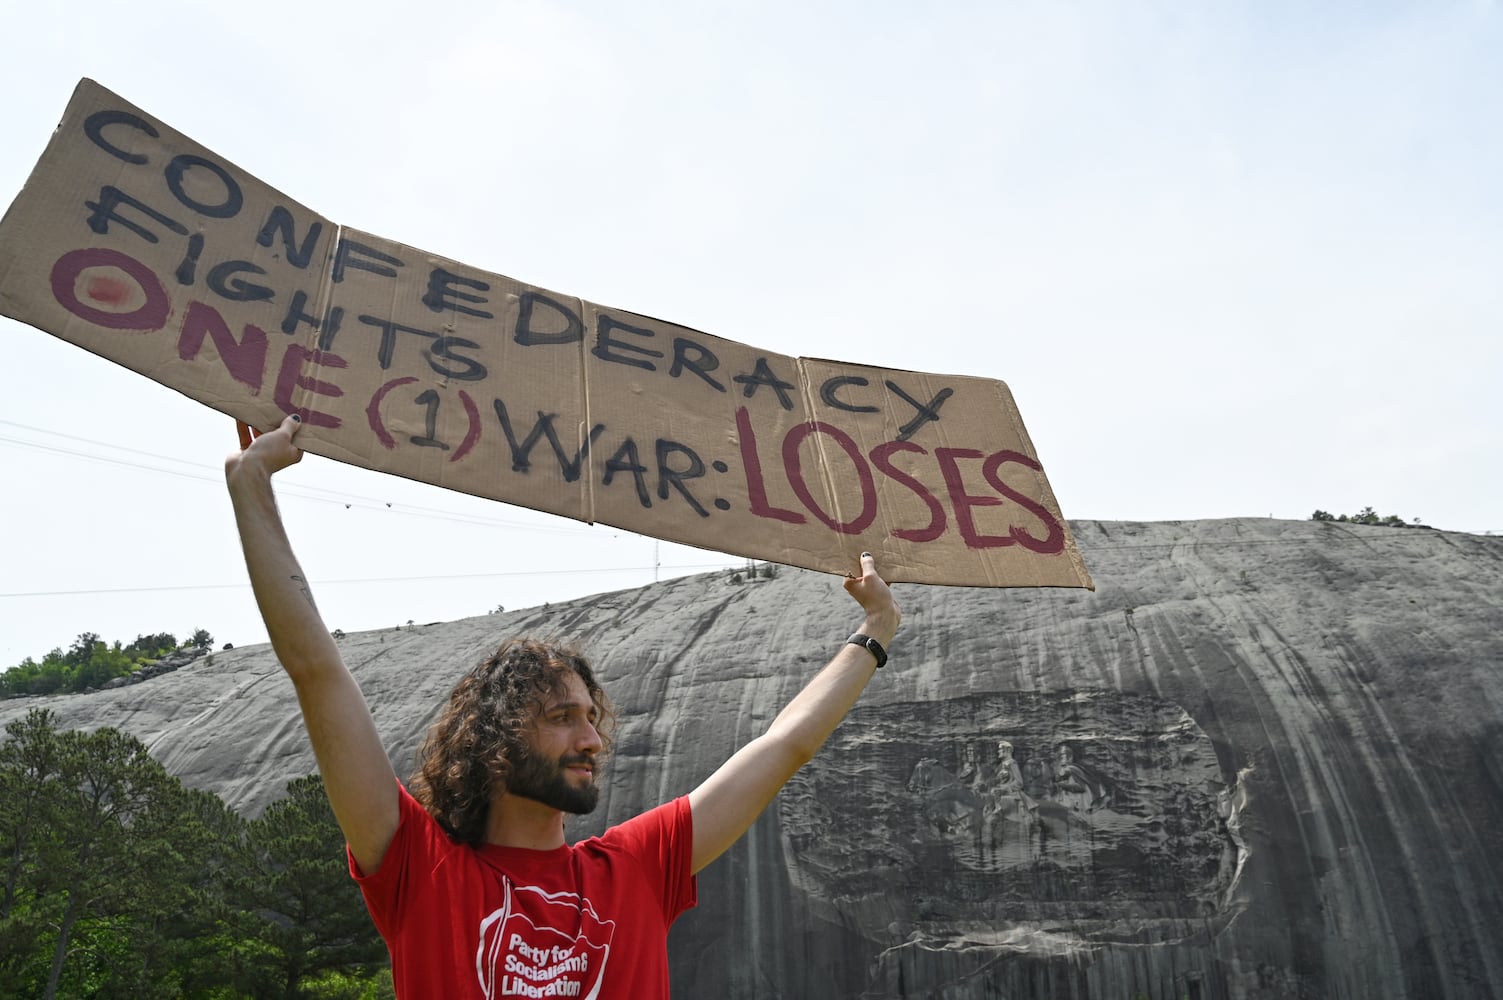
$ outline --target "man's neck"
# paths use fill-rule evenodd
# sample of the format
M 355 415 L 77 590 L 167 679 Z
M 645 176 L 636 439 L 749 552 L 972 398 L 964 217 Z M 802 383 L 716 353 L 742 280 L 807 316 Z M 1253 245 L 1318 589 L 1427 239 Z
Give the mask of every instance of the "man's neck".
M 504 792 L 491 801 L 486 828 L 486 842 L 500 846 L 523 848 L 533 850 L 551 850 L 564 845 L 564 812 L 535 800 Z

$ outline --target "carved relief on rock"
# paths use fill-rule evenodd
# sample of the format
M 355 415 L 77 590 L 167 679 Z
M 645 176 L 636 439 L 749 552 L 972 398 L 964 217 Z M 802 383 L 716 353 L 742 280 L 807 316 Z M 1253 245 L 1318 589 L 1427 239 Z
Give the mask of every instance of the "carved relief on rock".
M 833 906 L 881 939 L 894 931 L 970 923 L 1066 918 L 1090 922 L 1125 918 L 1202 918 L 1216 912 L 1235 873 L 1238 852 L 1229 835 L 1225 804 L 1235 777 L 1223 774 L 1210 739 L 1178 704 L 1150 696 L 1106 690 L 1001 694 L 858 708 L 819 757 L 792 781 L 781 797 L 780 821 L 794 882 L 822 907 Z

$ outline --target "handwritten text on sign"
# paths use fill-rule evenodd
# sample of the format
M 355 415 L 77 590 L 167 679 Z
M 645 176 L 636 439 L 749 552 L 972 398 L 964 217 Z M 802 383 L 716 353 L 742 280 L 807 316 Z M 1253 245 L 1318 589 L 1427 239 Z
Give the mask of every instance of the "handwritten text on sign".
M 463 491 L 698 546 L 835 572 L 850 570 L 859 551 L 872 550 L 891 579 L 953 584 L 1091 586 L 1007 388 L 1000 382 L 790 357 L 525 284 L 329 222 L 89 81 L 83 81 L 30 182 L 0 224 L 0 310 L 264 428 L 295 411 L 307 424 L 299 442 L 316 453 Z

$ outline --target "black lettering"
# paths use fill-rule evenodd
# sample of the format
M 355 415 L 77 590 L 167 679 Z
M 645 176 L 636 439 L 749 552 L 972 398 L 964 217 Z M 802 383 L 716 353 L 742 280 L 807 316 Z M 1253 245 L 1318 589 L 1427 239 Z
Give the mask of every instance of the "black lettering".
M 385 277 L 396 277 L 396 268 L 404 266 L 403 262 L 399 259 L 347 238 L 341 238 L 337 244 L 332 271 L 333 282 L 343 282 L 346 269 L 364 270 Z
M 182 235 L 188 235 L 188 229 L 182 224 L 112 186 L 101 187 L 99 202 L 84 202 L 85 206 L 92 211 L 86 223 L 93 232 L 103 235 L 109 233 L 109 224 L 114 221 L 134 232 L 150 243 L 159 243 L 158 235 L 137 222 L 118 214 L 116 210 L 123 205 L 134 209 L 175 233 Z
M 300 323 L 306 323 L 320 333 L 318 351 L 331 351 L 335 336 L 338 332 L 342 322 L 344 311 L 342 307 L 330 307 L 322 321 L 305 311 L 308 295 L 304 290 L 298 290 L 292 297 L 287 313 L 281 325 L 281 329 L 284 334 L 293 335 Z
M 425 352 L 425 358 L 433 370 L 442 375 L 460 380 L 476 381 L 483 380 L 488 373 L 484 365 L 472 357 L 455 353 L 455 348 L 478 349 L 480 344 L 467 339 L 450 336 L 439 336 Z M 439 359 L 455 362 L 459 367 L 448 367 L 439 363 Z
M 188 249 L 182 261 L 176 270 L 175 277 L 182 286 L 191 286 L 196 279 L 196 271 L 197 263 L 205 244 L 205 236 L 201 233 L 195 233 L 190 236 Z
M 440 396 L 434 389 L 428 389 L 417 396 L 415 402 L 426 407 L 425 418 L 425 431 L 423 436 L 412 436 L 408 439 L 415 445 L 429 447 L 436 447 L 444 451 L 449 451 L 449 446 L 436 438 L 437 413 L 440 401 Z
M 743 395 L 747 398 L 752 398 L 758 385 L 771 386 L 778 395 L 781 407 L 786 410 L 793 410 L 793 401 L 787 391 L 794 388 L 794 384 L 778 379 L 771 370 L 766 358 L 758 358 L 753 373 L 734 376 L 733 381 L 744 386 Z
M 377 355 L 381 370 L 388 370 L 392 362 L 398 334 L 405 333 L 427 338 L 431 341 L 437 339 L 439 335 L 433 332 L 398 324 L 393 321 L 362 314 L 358 318 L 361 323 L 380 328 L 382 335 Z
M 584 334 L 583 323 L 576 312 L 553 299 L 536 292 L 527 292 L 520 295 L 518 316 L 514 338 L 515 342 L 524 346 L 573 343 L 582 341 Z M 564 330 L 557 332 L 545 332 L 533 329 L 533 317 L 535 304 L 540 304 L 557 312 L 566 321 Z
M 897 440 L 904 441 L 908 439 L 926 422 L 940 420 L 938 412 L 943 403 L 953 394 L 953 389 L 947 387 L 941 390 L 926 404 L 921 404 L 905 392 L 890 379 L 883 382 L 887 388 L 913 406 L 917 412 L 916 416 L 900 428 Z
M 479 344 L 463 338 L 443 336 L 434 332 L 408 326 L 389 320 L 362 314 L 358 318 L 360 322 L 381 329 L 381 339 L 376 353 L 381 370 L 388 370 L 391 366 L 399 333 L 426 338 L 421 354 L 433 371 L 446 377 L 470 381 L 483 380 L 488 373 L 486 369 L 478 360 L 456 352 L 458 348 L 477 349 Z M 326 331 L 321 343 L 325 340 L 332 342 L 333 331 Z M 454 366 L 444 365 L 442 361 L 455 362 Z
M 166 180 L 169 188 L 180 203 L 198 213 L 213 218 L 227 219 L 236 216 L 243 204 L 243 194 L 237 182 L 219 165 L 205 158 L 192 154 L 180 154 L 171 160 L 165 172 Z M 189 195 L 184 186 L 184 179 L 189 169 L 202 166 L 217 176 L 224 188 L 224 200 L 217 204 L 202 202 Z
M 311 261 L 312 256 L 322 232 L 322 222 L 312 222 L 301 245 L 295 243 L 295 221 L 290 211 L 278 204 L 270 212 L 265 224 L 257 236 L 257 244 L 269 248 L 273 247 L 275 234 L 280 234 L 284 253 L 288 262 L 301 269 L 305 269 Z
M 247 282 L 235 276 L 242 273 L 265 275 L 266 271 L 256 264 L 241 260 L 234 260 L 221 263 L 212 268 L 206 277 L 206 285 L 222 297 L 232 301 L 258 301 L 272 299 L 275 294 L 274 290 L 267 286 Z
M 103 128 L 116 124 L 126 124 L 153 138 L 159 138 L 159 132 L 148 122 L 136 115 L 129 112 L 117 110 L 104 110 L 90 115 L 83 124 L 83 129 L 87 137 L 97 146 L 113 156 L 127 163 L 138 165 L 148 163 L 147 157 L 143 154 L 130 153 L 111 143 L 103 137 Z
M 726 392 L 725 387 L 707 373 L 718 368 L 720 363 L 718 357 L 710 350 L 697 342 L 681 337 L 675 337 L 673 344 L 673 360 L 669 373 L 671 377 L 678 377 L 684 369 L 692 371 L 717 391 Z
M 477 303 L 484 303 L 488 301 L 484 296 L 458 290 L 451 286 L 461 285 L 481 291 L 488 291 L 490 287 L 486 282 L 457 275 L 442 268 L 434 268 L 430 274 L 427 291 L 421 301 L 434 313 L 449 310 L 485 319 L 494 318 L 492 313 L 462 305 L 454 300 Z
M 667 439 L 658 439 L 656 443 L 656 453 L 658 473 L 658 494 L 660 499 L 668 500 L 670 487 L 676 489 L 701 517 L 709 517 L 708 513 L 684 484 L 685 480 L 704 476 L 705 465 L 698 455 L 687 446 Z M 673 469 L 669 463 L 670 457 L 675 454 L 688 456 L 689 464 L 686 469 Z
M 647 469 L 640 462 L 637 445 L 629 436 L 605 464 L 605 471 L 602 481 L 603 485 L 610 486 L 617 472 L 630 472 L 633 476 L 636 494 L 642 508 L 651 508 L 651 502 L 645 476 Z
M 651 362 L 643 358 L 613 353 L 614 348 L 654 358 L 663 358 L 663 352 L 613 339 L 610 335 L 612 330 L 622 330 L 640 337 L 650 338 L 655 336 L 655 332 L 650 329 L 631 326 L 604 314 L 598 317 L 596 341 L 590 353 L 603 360 L 654 371 L 657 367 Z
M 519 443 L 503 401 L 497 397 L 494 401 L 494 408 L 512 453 L 512 471 L 526 473 L 530 470 L 532 449 L 541 437 L 546 437 L 555 454 L 566 482 L 575 482 L 579 477 L 583 461 L 588 455 L 591 443 L 605 430 L 603 423 L 595 425 L 577 452 L 571 457 L 567 455 L 552 422 L 558 415 L 537 411 L 538 420 L 526 438 Z
M 846 385 L 853 385 L 863 387 L 870 384 L 867 378 L 859 376 L 839 376 L 825 380 L 820 389 L 821 399 L 830 407 L 848 412 L 863 413 L 879 412 L 879 408 L 872 405 L 852 405 L 840 399 L 836 394 L 836 390 Z

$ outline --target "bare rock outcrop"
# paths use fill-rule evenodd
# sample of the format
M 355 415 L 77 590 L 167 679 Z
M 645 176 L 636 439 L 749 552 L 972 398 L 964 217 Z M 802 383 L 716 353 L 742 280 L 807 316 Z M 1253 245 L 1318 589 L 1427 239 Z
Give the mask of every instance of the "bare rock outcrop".
M 1503 538 L 1331 523 L 1233 519 L 1166 523 L 1075 522 L 1073 528 L 1099 591 L 898 588 L 906 619 L 889 664 L 820 756 L 793 781 L 747 837 L 701 877 L 700 904 L 672 932 L 677 997 L 1043 998 L 1503 998 L 1503 554 Z M 341 638 L 401 772 L 454 677 L 507 634 L 569 637 L 591 653 L 622 715 L 603 806 L 572 832 L 582 836 L 692 787 L 764 726 L 850 631 L 854 609 L 834 578 L 785 568 L 772 580 L 705 575 L 508 614 Z M 43 704 L 71 727 L 118 726 L 142 738 L 175 774 L 253 813 L 313 766 L 290 687 L 265 646 L 215 653 L 160 679 L 88 695 L 0 702 L 0 723 Z

